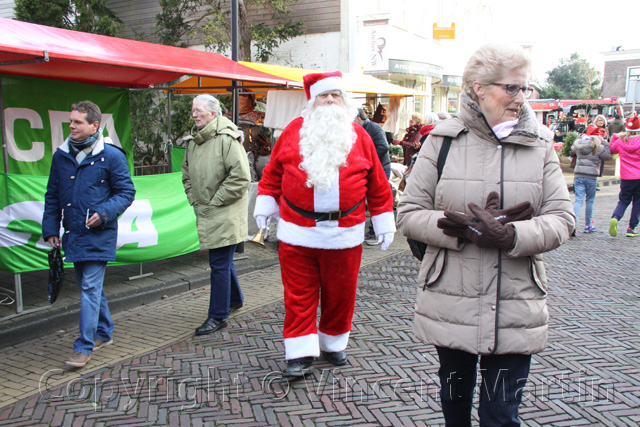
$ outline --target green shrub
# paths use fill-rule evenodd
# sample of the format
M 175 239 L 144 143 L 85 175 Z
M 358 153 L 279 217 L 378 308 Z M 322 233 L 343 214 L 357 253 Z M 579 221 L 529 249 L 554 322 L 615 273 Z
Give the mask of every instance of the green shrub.
M 571 149 L 572 145 L 578 136 L 578 133 L 574 131 L 569 131 L 571 132 L 568 132 L 563 141 L 562 153 L 560 153 L 564 156 L 570 156 L 571 152 Z
M 389 154 L 392 156 L 403 156 L 403 150 L 401 146 L 393 144 L 389 145 Z

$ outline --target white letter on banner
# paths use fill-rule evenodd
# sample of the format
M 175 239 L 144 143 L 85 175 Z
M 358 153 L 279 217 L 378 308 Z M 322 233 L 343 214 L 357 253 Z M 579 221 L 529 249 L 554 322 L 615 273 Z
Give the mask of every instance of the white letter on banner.
M 118 226 L 117 249 L 126 244 L 137 242 L 138 248 L 157 245 L 158 243 L 158 232 L 151 220 L 153 212 L 149 200 L 135 200 L 132 204 L 122 215 L 118 220 Z M 135 232 L 132 227 L 134 220 L 137 228 Z
M 35 110 L 24 108 L 5 108 L 5 116 L 7 135 L 7 151 L 10 156 L 17 161 L 32 162 L 36 162 L 40 160 L 44 157 L 44 142 L 32 141 L 32 148 L 28 150 L 19 149 L 16 143 L 14 131 L 14 122 L 19 119 L 23 119 L 28 121 L 32 129 L 43 129 L 42 119 Z
M 119 137 L 116 132 L 113 117 L 113 115 L 109 113 L 110 114 L 104 113 L 106 114 L 102 114 L 101 123 L 100 125 L 103 130 L 103 135 L 105 130 L 107 131 L 108 135 L 112 140 L 112 144 L 122 148 L 122 146 Z
M 19 220 L 30 220 L 41 224 L 44 207 L 44 202 L 40 201 L 25 201 L 6 206 L 4 209 L 0 210 L 0 247 L 22 246 L 27 244 L 33 233 L 12 231 L 7 228 L 12 221 Z M 36 248 L 44 249 L 51 248 L 44 241 L 41 235 L 39 239 L 36 243 Z
M 67 124 L 66 128 L 70 122 L 70 113 L 67 111 L 57 111 L 49 110 L 48 112 L 49 116 L 51 137 L 52 143 L 52 153 L 55 153 L 56 149 L 63 144 L 65 139 L 63 129 L 64 129 L 63 124 Z

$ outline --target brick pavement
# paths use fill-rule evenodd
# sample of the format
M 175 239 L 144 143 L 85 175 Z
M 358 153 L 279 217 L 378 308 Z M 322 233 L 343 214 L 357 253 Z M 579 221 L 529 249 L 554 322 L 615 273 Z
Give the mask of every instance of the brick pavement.
M 208 289 L 198 289 L 116 314 L 116 343 L 95 353 L 89 365 L 82 371 L 66 371 L 63 366 L 74 337 L 67 334 L 31 340 L 2 351 L 0 406 L 0 425 L 300 425 L 441 425 L 437 389 L 437 360 L 434 350 L 415 341 L 411 327 L 418 264 L 411 256 L 400 236 L 386 254 L 375 247 L 365 247 L 352 334 L 348 351 L 350 364 L 338 369 L 321 360 L 316 363 L 316 372 L 306 380 L 293 383 L 283 382 L 277 374 L 283 365 L 282 329 L 284 312 L 278 266 L 240 276 L 248 305 L 231 318 L 228 329 L 212 336 L 195 337 L 193 333 L 207 307 Z M 524 425 L 638 425 L 640 421 L 640 359 L 640 305 L 637 239 L 607 237 L 608 218 L 617 200 L 617 186 L 602 188 L 596 200 L 595 216 L 599 231 L 590 235 L 579 232 L 569 243 L 545 256 L 550 286 L 549 302 L 551 319 L 548 349 L 534 357 L 521 414 Z

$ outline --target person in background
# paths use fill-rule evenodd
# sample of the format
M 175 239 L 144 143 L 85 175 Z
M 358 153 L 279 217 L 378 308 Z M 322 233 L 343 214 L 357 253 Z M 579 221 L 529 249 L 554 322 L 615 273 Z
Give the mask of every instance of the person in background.
M 424 114 L 424 125 L 420 129 L 420 141 L 421 147 L 428 136 L 435 126 L 436 122 L 439 120 L 438 115 L 432 112 Z
M 389 147 L 385 133 L 381 126 L 378 124 L 369 120 L 362 108 L 359 108 L 354 121 L 363 127 L 367 132 L 374 143 L 378 157 L 388 180 L 390 178 L 391 170 L 391 163 L 389 153 Z M 370 222 L 368 231 L 365 237 L 368 241 L 376 238 L 373 223 Z
M 600 137 L 602 139 L 607 139 L 607 121 L 605 115 L 597 115 L 594 120 L 592 124 L 587 127 L 586 135 L 592 135 Z
M 610 141 L 615 133 L 618 133 L 626 131 L 625 124 L 621 117 L 618 113 L 614 113 L 614 118 L 608 125 L 607 133 L 609 141 Z
M 583 138 L 575 140 L 571 148 L 571 153 L 577 156 L 576 163 L 574 170 L 574 189 L 575 197 L 574 212 L 577 224 L 581 208 L 585 201 L 586 196 L 585 219 L 585 233 L 591 233 L 596 231 L 595 219 L 593 220 L 593 210 L 596 193 L 597 177 L 600 176 L 601 165 L 603 162 L 612 158 L 611 152 L 609 148 L 609 143 L 598 136 L 584 136 Z
M 103 136 L 100 130 L 101 112 L 98 106 L 90 101 L 83 101 L 73 105 L 70 115 L 70 135 L 54 153 L 47 187 L 42 225 L 42 236 L 53 248 L 60 245 L 60 226 L 61 220 L 65 231 L 62 241 L 66 262 L 74 262 L 74 270 L 81 293 L 80 304 L 79 336 L 74 343 L 74 352 L 66 362 L 67 367 L 82 368 L 91 359 L 92 352 L 112 343 L 114 326 L 103 287 L 107 262 L 115 260 L 117 238 L 118 218 L 133 202 L 135 193 L 124 150 L 111 144 L 111 139 Z
M 540 123 L 525 99 L 534 91 L 529 85 L 531 61 L 521 46 L 488 44 L 477 49 L 464 68 L 460 111 L 454 118 L 440 122 L 430 134 L 421 150 L 398 208 L 398 227 L 405 236 L 428 244 L 420 269 L 413 330 L 417 338 L 436 347 L 439 360 L 440 396 L 446 426 L 470 426 L 478 362 L 483 384 L 478 410 L 481 426 L 514 426 L 520 424 L 518 413 L 529 372 L 532 355 L 546 347 L 549 314 L 546 303 L 546 276 L 541 253 L 553 250 L 568 240 L 576 224 L 568 190 L 553 143 L 553 133 Z M 436 163 L 445 138 L 451 138 L 451 146 L 439 180 Z
M 411 161 L 412 156 L 418 152 L 421 146 L 420 139 L 421 136 L 419 132 L 422 126 L 423 118 L 419 113 L 413 113 L 409 122 L 409 127 L 405 129 L 407 130 L 402 140 L 394 140 L 394 144 L 402 146 L 404 154 L 404 165 L 408 166 Z
M 284 377 L 300 378 L 312 371 L 314 358 L 322 354 L 329 363 L 338 367 L 347 363 L 346 352 L 354 310 L 365 223 L 365 200 L 371 215 L 371 219 L 382 250 L 386 250 L 394 239 L 395 224 L 390 186 L 370 137 L 364 129 L 353 122 L 356 114 L 346 95 L 341 72 L 307 74 L 303 78 L 305 92 L 308 102 L 300 115 L 285 128 L 273 150 L 271 160 L 264 170 L 258 189 L 254 213 L 259 228 L 265 228 L 273 217 L 279 217 L 277 233 L 286 315 L 283 329 L 286 367 L 283 371 Z M 318 303 L 321 307 L 319 325 L 316 327 Z
M 371 121 L 366 115 L 363 109 L 359 108 L 355 118 L 355 122 L 362 126 L 367 132 L 371 138 L 375 146 L 378 157 L 388 180 L 390 176 L 390 164 L 389 147 L 385 133 L 385 132 L 379 124 Z
M 621 179 L 619 197 L 619 201 L 613 213 L 610 221 L 609 234 L 613 237 L 617 236 L 617 231 L 618 223 L 624 215 L 626 209 L 630 203 L 633 203 L 626 235 L 628 237 L 637 237 L 640 211 L 640 121 L 637 116 L 633 115 L 627 121 L 626 128 L 626 132 L 617 133 L 612 136 L 610 149 L 612 154 L 619 154 L 620 162 L 620 177 Z
M 187 198 L 195 213 L 200 249 L 208 251 L 211 273 L 210 300 L 207 318 L 203 324 L 195 330 L 196 335 L 210 334 L 226 327 L 229 314 L 243 306 L 243 298 L 233 260 L 237 244 L 244 241 L 248 233 L 248 190 L 251 182 L 247 155 L 242 143 L 243 135 L 231 121 L 223 116 L 218 100 L 210 95 L 198 95 L 193 100 L 191 113 L 195 121 L 195 126 L 184 140 L 188 143 L 182 166 L 182 180 Z
M 451 118 L 451 116 L 448 112 L 444 111 L 440 111 L 442 112 L 438 112 L 437 115 L 440 121 L 441 120 L 445 120 Z

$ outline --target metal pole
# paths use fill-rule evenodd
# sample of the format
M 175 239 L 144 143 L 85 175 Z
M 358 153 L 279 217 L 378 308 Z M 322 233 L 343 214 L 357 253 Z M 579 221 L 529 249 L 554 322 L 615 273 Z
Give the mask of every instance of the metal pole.
M 238 0 L 231 0 L 231 34 L 232 44 L 231 48 L 232 60 L 238 62 Z M 233 80 L 232 83 L 233 88 L 232 91 L 232 111 L 233 121 L 237 126 L 239 122 L 239 110 L 238 105 L 239 101 L 238 96 L 239 89 L 237 80 Z
M 171 135 L 171 90 L 168 90 L 167 93 L 168 100 L 167 105 L 167 123 L 168 129 L 167 127 L 168 140 L 167 147 L 165 151 L 165 156 L 169 156 L 167 160 L 168 160 L 169 168 L 171 168 L 170 156 L 171 154 L 169 150 L 169 145 L 172 144 Z M 171 172 L 171 169 L 168 171 Z
M 7 148 L 7 143 L 5 126 L 4 113 L 3 93 L 2 88 L 2 78 L 0 74 L 0 127 L 1 131 L 0 132 L 0 136 L 2 140 L 3 161 L 4 169 L 4 173 L 9 174 L 9 162 Z

